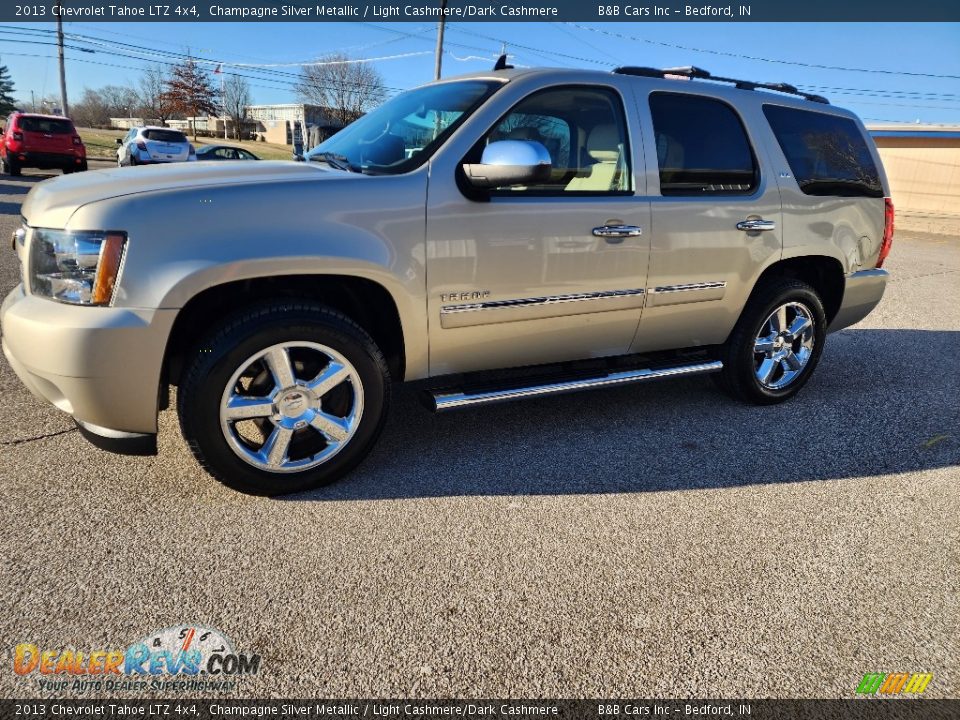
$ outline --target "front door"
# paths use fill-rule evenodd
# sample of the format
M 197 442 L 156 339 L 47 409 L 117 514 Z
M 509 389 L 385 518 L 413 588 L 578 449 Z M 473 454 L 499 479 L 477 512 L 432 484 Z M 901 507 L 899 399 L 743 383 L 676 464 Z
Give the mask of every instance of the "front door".
M 649 251 L 649 201 L 635 195 L 633 144 L 621 92 L 615 85 L 557 86 L 532 93 L 513 106 L 473 148 L 478 154 L 487 143 L 503 139 L 537 141 L 548 149 L 554 167 L 549 180 L 538 186 L 501 188 L 471 199 L 455 178 L 431 174 L 427 216 L 427 262 L 431 375 L 614 355 L 628 352 L 642 310 Z M 602 227 L 629 226 L 636 235 L 604 237 Z

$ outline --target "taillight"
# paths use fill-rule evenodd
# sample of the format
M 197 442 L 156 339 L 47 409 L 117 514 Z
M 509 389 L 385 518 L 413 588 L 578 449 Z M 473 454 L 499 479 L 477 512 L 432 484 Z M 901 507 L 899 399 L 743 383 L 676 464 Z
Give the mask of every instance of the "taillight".
M 77 136 L 73 136 L 72 141 L 73 141 L 73 145 L 78 146 L 82 145 L 81 137 Z
M 147 146 L 146 146 L 144 141 L 140 140 L 142 141 L 137 141 L 136 145 L 139 150 L 143 151 L 147 151 Z
M 891 198 L 887 196 L 884 200 L 885 207 L 884 226 L 884 230 L 876 267 L 880 268 L 889 254 L 892 244 L 894 232 L 894 206 Z

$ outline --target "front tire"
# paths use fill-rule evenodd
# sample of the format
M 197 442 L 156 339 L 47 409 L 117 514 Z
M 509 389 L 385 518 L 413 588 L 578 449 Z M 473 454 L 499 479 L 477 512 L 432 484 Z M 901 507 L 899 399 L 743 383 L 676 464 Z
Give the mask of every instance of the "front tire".
M 257 495 L 279 495 L 312 489 L 332 482 L 349 472 L 369 453 L 383 427 L 390 399 L 390 376 L 383 355 L 367 333 L 344 315 L 314 302 L 274 301 L 243 310 L 206 337 L 195 349 L 178 392 L 178 408 L 181 430 L 196 458 L 209 473 L 234 490 Z
M 780 403 L 794 396 L 810 378 L 821 356 L 826 336 L 826 317 L 822 302 L 814 288 L 803 282 L 787 278 L 773 278 L 758 287 L 749 301 L 726 343 L 719 352 L 724 368 L 715 377 L 719 386 L 734 398 L 751 404 L 766 405 Z

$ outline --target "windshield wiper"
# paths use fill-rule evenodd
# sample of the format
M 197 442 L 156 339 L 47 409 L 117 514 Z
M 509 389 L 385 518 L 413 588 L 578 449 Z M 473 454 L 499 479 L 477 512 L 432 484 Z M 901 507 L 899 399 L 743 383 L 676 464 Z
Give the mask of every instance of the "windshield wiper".
M 351 165 L 348 158 L 344 155 L 328 152 L 322 152 L 309 155 L 309 160 L 314 161 L 321 161 L 336 169 L 351 172 L 356 172 L 355 168 Z

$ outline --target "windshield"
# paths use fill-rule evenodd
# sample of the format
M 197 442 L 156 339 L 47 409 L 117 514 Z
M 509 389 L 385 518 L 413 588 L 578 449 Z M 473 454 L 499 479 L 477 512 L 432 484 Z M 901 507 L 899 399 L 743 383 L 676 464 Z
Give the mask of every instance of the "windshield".
M 402 93 L 368 114 L 363 116 L 305 154 L 305 160 L 324 161 L 337 168 L 374 174 L 397 174 L 410 171 L 424 162 L 467 117 L 500 86 L 499 82 L 484 80 L 470 80 L 431 85 Z

